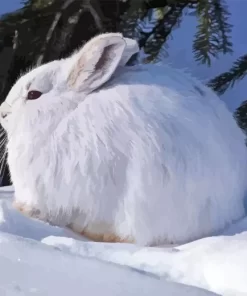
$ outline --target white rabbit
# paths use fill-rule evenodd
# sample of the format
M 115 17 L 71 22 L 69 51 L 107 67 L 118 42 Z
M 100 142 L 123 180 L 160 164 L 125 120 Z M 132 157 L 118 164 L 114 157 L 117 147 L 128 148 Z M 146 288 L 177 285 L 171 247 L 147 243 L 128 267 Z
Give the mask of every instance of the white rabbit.
M 187 74 L 165 65 L 161 66 L 151 64 L 128 67 L 123 66 L 131 55 L 138 50 L 136 42 L 122 37 L 120 33 L 99 34 L 69 58 L 52 62 L 32 70 L 20 78 L 13 87 L 0 109 L 2 124 L 8 133 L 8 161 L 15 192 L 15 206 L 25 214 L 61 226 L 66 226 L 97 241 L 131 242 L 142 245 L 156 245 L 166 243 L 183 243 L 216 233 L 234 221 L 244 216 L 244 198 L 247 187 L 247 155 L 243 134 L 223 102 L 209 89 Z

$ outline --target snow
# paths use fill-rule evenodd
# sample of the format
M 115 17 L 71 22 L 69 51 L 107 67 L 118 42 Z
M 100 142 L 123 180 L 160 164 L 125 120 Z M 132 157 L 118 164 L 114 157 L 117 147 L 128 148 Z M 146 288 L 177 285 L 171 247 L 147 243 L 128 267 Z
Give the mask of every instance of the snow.
M 129 268 L 125 268 L 90 258 L 81 257 L 49 247 L 43 244 L 38 242 L 16 237 L 6 234 L 1 234 L 0 241 L 1 246 L 0 251 L 0 262 L 2 271 L 0 279 L 0 289 L 1 295 L 26 295 L 24 296 L 33 295 L 97 295 L 101 294 L 106 295 L 140 295 L 149 295 L 152 293 L 155 295 L 164 295 L 164 291 L 169 295 L 213 295 L 200 290 L 176 284 L 163 281 L 156 277 L 147 275 L 143 272 L 139 272 Z
M 140 248 L 130 245 L 123 245 L 103 244 L 76 240 L 72 238 L 72 233 L 66 230 L 50 226 L 44 223 L 27 218 L 15 211 L 11 206 L 13 194 L 13 187 L 0 189 L 0 264 L 1 268 L 0 285 L 0 295 L 6 296 L 25 295 L 46 295 L 93 295 L 123 296 L 130 295 L 181 295 L 196 296 L 217 295 L 200 289 L 167 281 L 153 272 L 148 272 L 137 263 L 132 265 L 126 261 L 126 266 L 123 261 L 119 264 L 103 256 L 98 258 L 89 254 L 104 253 L 104 249 L 107 255 L 112 249 L 112 255 L 116 251 L 116 256 L 124 259 L 124 255 L 131 256 L 132 251 Z M 158 254 L 156 251 L 156 259 Z
M 246 269 L 247 261 L 247 217 L 224 231 L 223 235 L 203 239 L 179 246 L 163 246 L 159 248 L 144 248 L 136 245 L 103 243 L 90 242 L 66 229 L 52 226 L 36 220 L 25 217 L 11 207 L 14 191 L 12 186 L 0 188 L 0 264 L 1 268 L 0 285 L 0 295 L 8 296 L 23 295 L 27 296 L 32 295 L 82 295 L 96 295 L 100 293 L 104 295 L 170 295 L 174 296 L 193 295 L 216 295 L 233 296 L 247 295 Z
M 241 234 L 229 237 L 222 236 L 206 238 L 183 246 L 165 249 L 159 248 L 142 248 L 134 247 L 123 250 L 123 246 L 107 245 L 99 245 L 95 243 L 85 243 L 77 242 L 71 239 L 48 237 L 42 241 L 47 244 L 58 247 L 62 250 L 68 250 L 74 253 L 100 259 L 102 260 L 136 268 L 146 271 L 161 277 L 167 280 L 199 287 L 219 293 L 221 295 L 247 295 L 246 275 L 247 251 L 247 232 Z

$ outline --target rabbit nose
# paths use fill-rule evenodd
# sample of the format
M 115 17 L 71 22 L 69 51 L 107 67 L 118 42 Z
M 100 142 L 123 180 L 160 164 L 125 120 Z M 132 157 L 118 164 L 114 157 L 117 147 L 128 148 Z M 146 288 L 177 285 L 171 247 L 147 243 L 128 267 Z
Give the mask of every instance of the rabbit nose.
M 0 114 L 2 119 L 3 117 L 3 119 L 7 117 L 11 112 L 11 106 L 5 102 L 3 102 L 0 107 Z
M 1 116 L 3 119 L 6 118 L 9 113 L 5 112 L 1 112 Z

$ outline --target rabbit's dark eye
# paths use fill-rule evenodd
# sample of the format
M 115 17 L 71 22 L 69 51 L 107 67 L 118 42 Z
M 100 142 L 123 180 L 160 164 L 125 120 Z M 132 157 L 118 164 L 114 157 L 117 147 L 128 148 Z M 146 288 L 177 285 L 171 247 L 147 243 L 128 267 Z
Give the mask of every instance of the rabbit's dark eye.
M 42 94 L 41 92 L 33 90 L 34 91 L 29 91 L 27 96 L 27 100 L 35 100 L 39 98 Z

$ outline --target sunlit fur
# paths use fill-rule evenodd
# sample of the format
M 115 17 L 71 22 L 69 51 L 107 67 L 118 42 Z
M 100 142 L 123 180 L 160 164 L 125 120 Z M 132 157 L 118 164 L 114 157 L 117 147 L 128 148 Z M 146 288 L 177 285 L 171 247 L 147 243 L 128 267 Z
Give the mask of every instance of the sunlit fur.
M 185 242 L 213 234 L 244 215 L 243 201 L 247 186 L 247 159 L 244 137 L 224 103 L 210 90 L 189 75 L 168 66 L 146 65 L 130 67 L 119 67 L 114 74 L 114 77 L 99 89 L 87 95 L 67 87 L 66 78 L 71 70 L 70 59 L 49 63 L 33 70 L 19 79 L 5 100 L 12 106 L 10 115 L 1 121 L 8 134 L 8 160 L 15 191 L 16 202 L 38 211 L 37 218 L 62 226 L 73 224 L 76 231 L 88 230 L 94 233 L 113 233 L 123 239 L 130 237 L 138 244 L 148 245 Z M 25 101 L 28 87 L 44 93 L 37 101 Z

